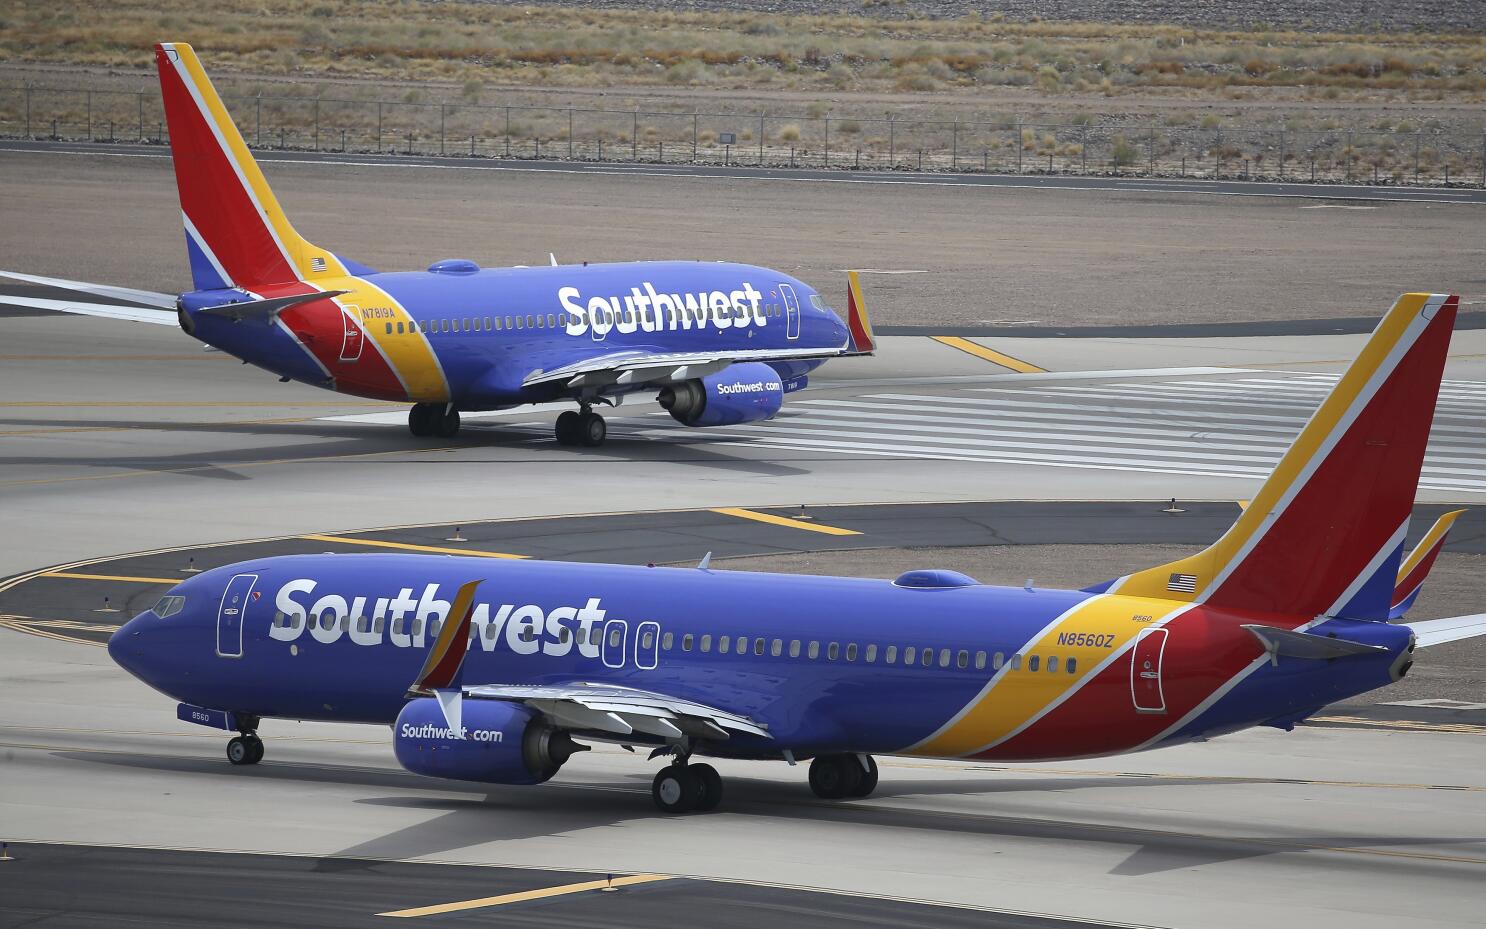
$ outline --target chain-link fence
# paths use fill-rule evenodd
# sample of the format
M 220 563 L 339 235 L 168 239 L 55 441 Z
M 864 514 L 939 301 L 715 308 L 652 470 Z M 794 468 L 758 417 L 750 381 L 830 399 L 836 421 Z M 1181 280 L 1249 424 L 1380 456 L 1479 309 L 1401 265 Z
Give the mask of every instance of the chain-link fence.
M 1486 187 L 1486 132 L 1401 128 L 1390 131 L 1332 128 L 1312 129 L 1105 125 L 1090 121 L 1064 126 L 1010 118 L 988 121 L 616 110 L 595 108 L 254 96 L 224 98 L 246 140 L 254 147 L 339 152 L 852 169 L 1151 176 Z M 169 138 L 157 92 L 78 90 L 24 86 L 0 88 L 0 135 L 15 138 L 161 143 Z

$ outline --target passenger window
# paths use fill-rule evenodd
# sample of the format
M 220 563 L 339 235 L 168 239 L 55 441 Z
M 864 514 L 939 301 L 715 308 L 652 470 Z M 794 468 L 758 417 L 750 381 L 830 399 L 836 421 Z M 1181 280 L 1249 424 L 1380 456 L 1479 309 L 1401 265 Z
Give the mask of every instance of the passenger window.
M 864 660 L 868 663 L 874 663 L 876 659 L 877 647 L 875 644 L 869 644 L 865 649 Z
M 528 329 L 535 327 L 534 319 L 530 314 L 525 317 L 526 326 Z
M 754 649 L 754 654 L 757 656 L 763 656 L 765 652 L 766 642 L 764 638 L 760 637 L 755 640 Z
M 524 328 L 523 323 L 523 318 L 519 315 L 515 317 L 516 329 L 520 330 Z
M 828 660 L 834 661 L 838 659 L 839 655 L 839 644 L 834 642 L 828 644 L 827 653 Z
M 393 331 L 393 324 L 389 321 L 386 325 L 386 334 L 390 335 Z
M 1056 672 L 1058 665 L 1058 656 L 1049 656 L 1047 663 L 1047 671 L 1050 673 Z
M 552 314 L 548 314 L 546 318 L 547 320 L 547 324 L 549 328 L 555 328 L 556 326 L 555 318 Z
M 428 637 L 431 639 L 436 638 L 442 628 L 442 622 L 440 621 L 430 619 L 428 626 Z
M 772 657 L 779 657 L 782 653 L 783 642 L 779 639 L 773 639 L 770 648 L 770 653 Z
M 846 651 L 846 661 L 855 661 L 857 658 L 857 646 L 855 643 L 847 644 Z
M 925 667 L 931 667 L 933 663 L 933 648 L 925 648 L 922 652 L 922 665 Z
M 718 652 L 721 654 L 726 654 L 730 653 L 731 639 L 730 635 L 723 635 L 719 637 L 718 644 Z
M 994 654 L 992 666 L 994 670 L 1000 670 L 1004 664 L 1004 658 L 1003 653 L 997 652 Z
M 471 320 L 468 318 L 464 318 L 462 321 L 462 328 L 465 333 L 471 331 Z
M 986 667 L 987 655 L 985 651 L 976 651 L 975 666 L 976 670 L 982 670 Z
M 949 667 L 951 659 L 951 650 L 947 649 L 942 649 L 940 652 L 939 665 L 941 668 L 945 668 Z
M 502 331 L 502 318 L 498 316 L 494 318 L 494 325 L 495 331 Z
M 673 633 L 667 632 L 662 635 L 662 648 L 667 651 L 671 650 L 673 646 Z
M 411 635 L 415 637 L 419 636 L 423 630 L 423 622 L 421 618 L 414 618 L 412 625 Z M 535 635 L 534 631 L 528 630 L 532 636 L 531 640 L 535 640 Z M 331 622 L 326 626 L 333 626 L 334 618 L 332 617 Z
M 1022 665 L 1022 655 L 1018 654 L 1014 654 L 1011 658 L 1011 668 L 1013 671 L 1020 670 Z
M 1066 673 L 1071 674 L 1076 673 L 1076 667 L 1077 663 L 1075 657 L 1069 657 L 1065 664 Z
M 1032 655 L 1028 657 L 1027 663 L 1027 667 L 1030 672 L 1035 672 L 1039 670 L 1040 662 L 1040 656 L 1036 655 Z
M 397 324 L 397 334 L 405 334 L 404 323 L 399 321 Z
M 887 646 L 885 650 L 885 655 L 884 659 L 885 663 L 890 665 L 896 663 L 897 651 L 897 646 Z
M 914 664 L 917 653 L 917 649 L 911 646 L 903 648 L 904 665 L 910 665 Z
M 620 647 L 622 640 L 622 632 L 621 627 L 616 626 L 611 631 L 609 635 L 609 646 L 615 648 Z
M 558 637 L 559 644 L 568 644 L 571 635 L 570 630 L 566 627 L 561 627 Z M 644 642 L 644 647 L 650 648 L 653 638 L 653 634 L 647 631 Z
M 789 657 L 794 658 L 798 658 L 801 651 L 801 640 L 791 640 L 789 648 Z
M 969 655 L 968 651 L 962 650 L 957 653 L 956 660 L 957 667 L 960 669 L 967 669 L 969 665 Z
M 704 653 L 709 653 L 711 649 L 711 642 L 712 638 L 710 634 L 705 634 L 701 636 L 699 650 Z
M 808 646 L 807 654 L 809 659 L 817 659 L 819 655 L 819 642 L 811 641 Z
M 685 634 L 682 639 L 682 651 L 691 652 L 694 639 L 693 634 Z
M 376 617 L 373 622 L 373 632 L 379 635 L 385 631 L 385 625 L 386 621 L 384 617 Z
M 737 655 L 746 655 L 748 650 L 748 638 L 744 636 L 738 636 L 736 639 L 735 650 Z

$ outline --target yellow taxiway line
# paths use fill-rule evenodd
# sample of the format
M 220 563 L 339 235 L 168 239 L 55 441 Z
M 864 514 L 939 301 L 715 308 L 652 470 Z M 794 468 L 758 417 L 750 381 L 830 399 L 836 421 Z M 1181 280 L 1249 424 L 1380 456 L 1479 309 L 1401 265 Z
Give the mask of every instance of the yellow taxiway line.
M 95 574 L 65 571 L 53 571 L 45 572 L 38 576 L 60 578 L 109 581 L 130 582 L 150 584 L 166 584 L 173 585 L 181 583 L 185 578 L 165 578 Z
M 380 913 L 379 916 L 400 918 L 421 917 L 510 904 L 602 890 L 607 887 L 618 887 L 672 880 L 672 876 L 656 874 L 635 875 L 616 877 L 611 880 L 596 880 L 455 902 Z
M 998 351 L 991 349 L 965 338 L 949 336 L 932 336 L 931 338 L 935 341 L 1020 373 L 1043 373 L 1047 370 Z
M 422 545 L 356 537 L 348 537 L 320 534 L 307 534 L 299 537 L 307 540 L 385 548 L 441 554 L 461 555 L 503 559 L 524 559 L 530 556 L 480 550 Z
M 862 535 L 857 531 L 759 512 L 739 507 L 713 508 L 715 513 L 791 528 L 839 536 Z

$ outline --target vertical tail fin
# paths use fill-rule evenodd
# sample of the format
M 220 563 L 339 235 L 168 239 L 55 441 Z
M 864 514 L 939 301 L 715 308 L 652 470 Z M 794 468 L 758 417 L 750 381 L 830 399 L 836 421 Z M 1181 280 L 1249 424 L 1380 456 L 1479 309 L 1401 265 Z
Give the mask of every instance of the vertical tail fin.
M 192 48 L 183 43 L 163 43 L 154 47 L 195 287 L 200 290 L 233 287 L 252 290 L 260 286 L 344 275 L 347 270 L 335 256 L 306 242 L 290 224 Z
M 1458 303 L 1456 296 L 1415 293 L 1401 296 L 1233 526 L 1216 542 L 1200 554 L 1123 577 L 1109 588 L 1123 594 L 1165 598 L 1254 611 L 1387 620 L 1405 532 L 1416 491 Z

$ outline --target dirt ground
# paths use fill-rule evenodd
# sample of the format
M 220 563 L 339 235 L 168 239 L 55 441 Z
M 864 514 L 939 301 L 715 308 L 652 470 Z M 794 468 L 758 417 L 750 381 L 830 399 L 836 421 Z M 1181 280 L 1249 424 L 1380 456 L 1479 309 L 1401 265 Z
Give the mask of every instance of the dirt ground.
M 1479 206 L 1416 203 L 1332 204 L 1310 200 L 1161 193 L 853 184 L 833 179 L 779 180 L 664 177 L 565 171 L 560 164 L 541 171 L 471 170 L 407 162 L 389 165 L 270 163 L 265 171 L 291 218 L 312 241 L 383 270 L 420 269 L 440 257 L 467 257 L 488 265 L 545 263 L 549 251 L 565 262 L 660 258 L 731 259 L 780 268 L 830 292 L 845 289 L 844 267 L 924 273 L 872 274 L 865 283 L 877 325 L 1146 324 L 1372 315 L 1408 289 L 1452 290 L 1468 304 L 1486 299 L 1486 246 Z M 0 268 L 173 292 L 189 286 L 176 191 L 168 158 L 0 152 Z

